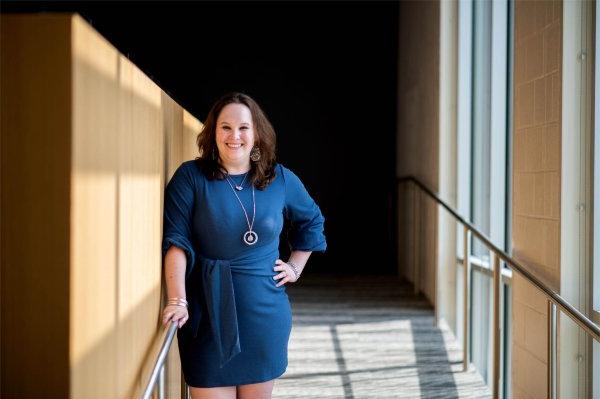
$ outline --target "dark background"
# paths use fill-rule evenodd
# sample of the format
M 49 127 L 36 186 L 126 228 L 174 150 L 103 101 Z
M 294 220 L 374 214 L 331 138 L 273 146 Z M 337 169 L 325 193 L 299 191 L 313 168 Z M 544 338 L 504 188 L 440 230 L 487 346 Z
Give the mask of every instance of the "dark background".
M 201 120 L 205 119 L 212 103 L 227 91 L 242 91 L 253 97 L 263 108 L 276 130 L 278 142 L 277 160 L 298 174 L 324 214 L 328 248 L 326 252 L 313 254 L 305 271 L 374 274 L 396 274 L 396 196 L 395 192 L 396 138 L 396 108 L 399 6 L 397 2 L 128 2 L 27 2 L 3 1 L 0 5 L 1 12 L 76 11 L 181 105 Z M 282 237 L 282 259 L 287 259 L 287 247 Z

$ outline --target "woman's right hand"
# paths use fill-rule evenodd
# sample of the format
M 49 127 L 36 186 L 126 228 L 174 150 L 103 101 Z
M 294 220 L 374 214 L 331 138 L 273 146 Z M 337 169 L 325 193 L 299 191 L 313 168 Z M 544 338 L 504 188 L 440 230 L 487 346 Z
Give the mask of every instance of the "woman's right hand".
M 169 321 L 174 321 L 178 322 L 178 328 L 181 328 L 189 318 L 187 307 L 176 305 L 166 305 L 163 311 L 163 325 L 166 325 Z

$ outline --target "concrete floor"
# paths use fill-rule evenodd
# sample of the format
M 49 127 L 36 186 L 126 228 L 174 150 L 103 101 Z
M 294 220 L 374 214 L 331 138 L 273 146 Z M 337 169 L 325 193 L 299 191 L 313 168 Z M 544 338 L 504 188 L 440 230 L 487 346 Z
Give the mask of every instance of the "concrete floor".
M 462 373 L 462 352 L 456 339 L 447 327 L 435 328 L 433 310 L 424 298 L 412 296 L 412 286 L 387 277 L 343 277 L 328 275 L 315 276 L 306 274 L 295 284 L 288 285 L 287 292 L 292 304 L 293 324 L 289 345 L 289 363 L 286 371 L 275 383 L 273 398 L 467 398 L 491 398 L 490 392 L 479 374 L 474 369 Z

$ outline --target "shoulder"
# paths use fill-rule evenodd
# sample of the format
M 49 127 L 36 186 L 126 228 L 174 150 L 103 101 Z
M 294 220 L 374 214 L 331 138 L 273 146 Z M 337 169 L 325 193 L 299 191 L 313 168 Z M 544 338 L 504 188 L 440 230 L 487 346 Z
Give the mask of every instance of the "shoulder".
M 198 179 L 203 177 L 204 175 L 196 160 L 189 160 L 183 162 L 178 166 L 170 180 L 174 184 L 187 184 L 195 186 Z
M 277 168 L 278 173 L 281 173 L 281 177 L 283 181 L 284 186 L 287 193 L 294 192 L 298 190 L 304 190 L 304 185 L 300 178 L 294 171 L 287 167 L 281 164 L 277 164 L 276 168 Z
M 182 162 L 178 169 L 181 169 L 181 172 L 186 174 L 191 178 L 203 177 L 205 176 L 201 166 L 198 159 L 195 159 Z
M 183 161 L 179 167 L 189 172 L 193 172 L 196 169 L 200 170 L 198 163 L 198 160 L 195 159 L 191 160 Z

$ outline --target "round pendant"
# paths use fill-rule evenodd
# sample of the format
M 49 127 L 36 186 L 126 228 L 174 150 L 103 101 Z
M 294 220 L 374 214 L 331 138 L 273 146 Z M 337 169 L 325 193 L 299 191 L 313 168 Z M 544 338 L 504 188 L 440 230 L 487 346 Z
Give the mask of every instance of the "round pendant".
M 236 185 L 235 188 L 239 191 L 240 191 L 244 188 L 242 186 Z
M 258 236 L 256 232 L 252 231 L 248 231 L 244 234 L 243 239 L 243 241 L 248 245 L 254 245 L 258 240 Z

